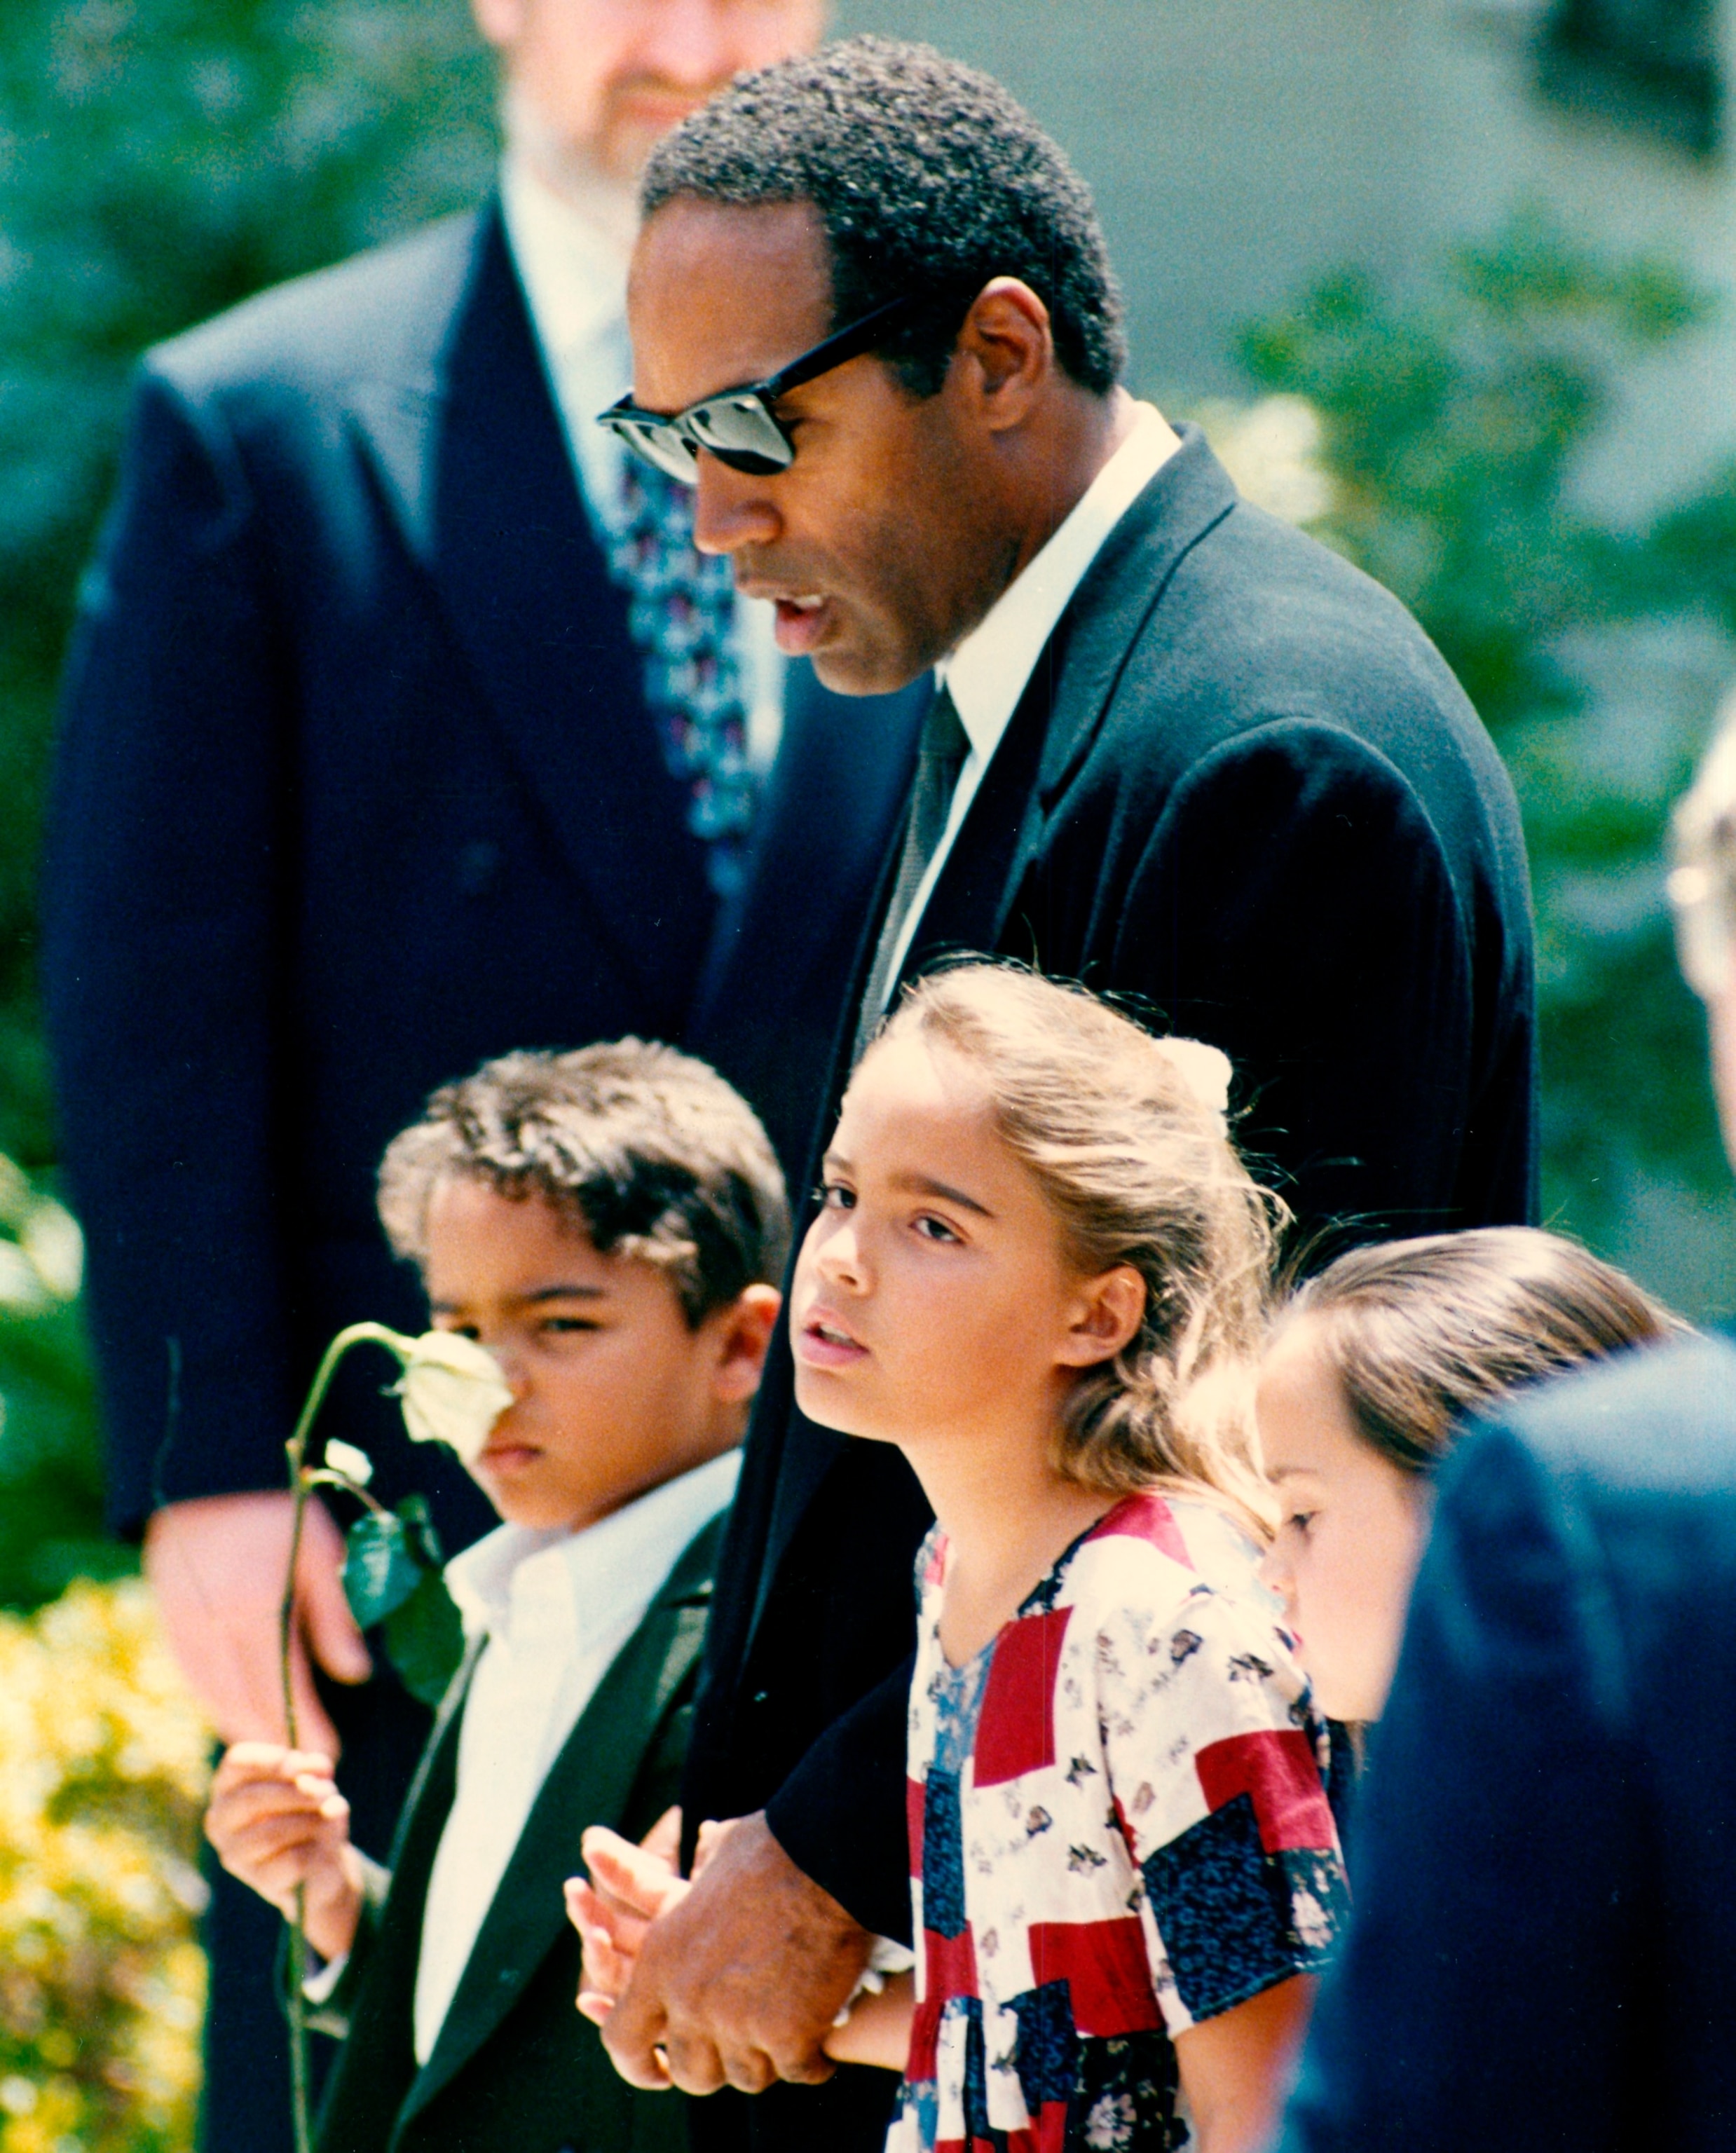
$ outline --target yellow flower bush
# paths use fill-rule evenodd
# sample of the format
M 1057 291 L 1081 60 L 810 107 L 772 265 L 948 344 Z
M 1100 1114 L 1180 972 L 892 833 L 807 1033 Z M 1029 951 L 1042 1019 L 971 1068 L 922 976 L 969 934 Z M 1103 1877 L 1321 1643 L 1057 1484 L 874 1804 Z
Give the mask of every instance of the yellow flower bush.
M 115 1584 L 79 1583 L 29 1619 L 0 1615 L 0 2153 L 186 2153 L 193 2142 L 206 1968 L 194 1932 L 206 1891 L 198 1871 L 199 1825 L 209 1774 L 209 1734 L 163 1646 L 146 1587 L 132 1580 Z

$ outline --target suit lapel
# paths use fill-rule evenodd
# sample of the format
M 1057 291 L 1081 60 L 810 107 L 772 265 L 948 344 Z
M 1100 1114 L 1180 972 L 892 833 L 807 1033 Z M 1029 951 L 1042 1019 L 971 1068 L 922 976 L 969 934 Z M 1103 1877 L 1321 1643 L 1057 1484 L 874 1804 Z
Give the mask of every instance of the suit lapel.
M 768 1359 L 773 1373 L 763 1382 L 756 1410 L 757 1423 L 766 1430 L 766 1444 L 751 1443 L 736 1499 L 736 1510 L 745 1516 L 754 1509 L 756 1496 L 770 1480 L 766 1552 L 759 1567 L 755 1598 L 741 1645 L 744 1655 L 757 1630 L 786 1547 L 818 1488 L 852 1438 L 811 1422 L 794 1403 L 792 1359 L 789 1339 L 790 1293 L 788 1277 Z M 808 1192 L 816 1178 L 819 1155 L 829 1135 L 850 1076 L 858 1014 L 896 878 L 899 849 L 907 815 L 910 778 L 907 775 L 898 812 L 891 822 L 873 900 L 858 944 L 849 991 L 839 1014 L 827 1097 L 807 1164 Z M 816 1209 L 812 1194 L 803 1192 L 794 1204 L 791 1270 Z
M 697 1661 L 702 1649 L 715 1551 L 723 1524 L 713 1519 L 687 1548 L 634 1635 L 613 1661 L 543 1783 L 479 1933 L 430 2055 L 411 2088 L 402 2110 L 400 2130 L 447 2084 L 496 2029 L 527 1984 L 567 1924 L 561 1885 L 580 1867 L 579 1832 L 593 1822 L 613 1822 L 623 1815 L 653 1733 Z
M 368 1952 L 347 2038 L 338 2053 L 321 2105 L 318 2142 L 323 2150 L 388 2144 L 400 2105 L 417 2075 L 414 2051 L 414 1998 L 425 1902 L 435 1854 L 454 1799 L 461 1708 L 482 1644 L 473 1641 L 444 1699 L 400 1817 L 391 1853 L 393 1885 Z
M 447 1688 L 405 1802 L 388 1865 L 395 1878 L 415 1870 L 425 1850 L 421 1842 L 426 1840 L 425 1871 L 431 1871 L 434 1852 L 455 1797 L 458 1729 L 462 1708 L 486 1637 L 477 1636 L 468 1641 L 460 1668 Z
M 1107 537 L 1041 654 L 943 872 L 906 963 L 904 977 L 913 976 L 948 951 L 973 949 L 1016 956 L 1042 969 L 1047 955 L 1011 915 L 1028 868 L 1042 853 L 1051 811 L 1095 739 L 1133 647 L 1185 553 L 1235 504 L 1235 490 L 1196 426 L 1179 428 L 1183 445 L 1150 481 Z
M 681 791 L 664 766 L 644 697 L 640 661 L 628 637 L 626 598 L 613 585 L 588 522 L 496 206 L 478 219 L 471 265 L 443 344 L 435 354 L 353 385 L 353 415 L 409 546 L 433 581 L 522 771 L 572 863 L 586 881 L 624 959 L 644 977 L 693 977 L 702 959 L 713 911 L 701 842 L 687 831 Z
M 1036 786 L 1044 807 L 1051 807 L 1083 760 L 1107 710 L 1134 645 L 1149 618 L 1158 608 L 1182 560 L 1237 504 L 1235 486 L 1195 425 L 1179 426 L 1181 445 L 1147 485 L 1112 530 L 1076 592 L 1033 678 L 1052 682 L 1052 714 L 1044 744 Z

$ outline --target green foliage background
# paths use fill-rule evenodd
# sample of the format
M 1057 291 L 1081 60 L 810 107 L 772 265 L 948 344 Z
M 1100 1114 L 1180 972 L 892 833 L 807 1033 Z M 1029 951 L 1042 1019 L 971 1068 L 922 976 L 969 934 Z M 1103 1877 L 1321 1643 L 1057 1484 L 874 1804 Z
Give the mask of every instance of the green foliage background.
M 461 0 L 7 0 L 0 14 L 0 1151 L 51 1183 L 55 1145 L 34 986 L 36 859 L 55 692 L 79 574 L 112 481 L 132 363 L 144 347 L 269 286 L 476 199 L 495 155 L 492 69 Z M 100 1542 L 100 1479 L 89 1367 L 73 1309 L 0 1303 L 0 1602 L 28 1606 L 53 1596 L 73 1570 L 114 1568 L 119 1556 Z
M 1584 450 L 1612 420 L 1612 388 L 1627 355 L 1698 333 L 1708 307 L 1665 262 L 1606 262 L 1576 251 L 1539 220 L 1521 218 L 1489 243 L 1460 249 L 1399 298 L 1346 275 L 1249 333 L 1244 354 L 1252 389 L 1301 393 L 1322 413 L 1335 504 L 1321 530 L 1413 606 L 1463 678 L 1515 771 L 1528 817 L 1543 944 L 1550 1214 L 1617 1252 L 1636 1173 L 1709 1203 L 1725 1183 L 1705 1097 L 1699 1021 L 1670 964 L 1657 872 L 1663 814 L 1707 712 L 1639 757 L 1601 755 L 1563 639 L 1692 618 L 1736 634 L 1736 482 L 1719 481 L 1637 531 L 1611 528 L 1576 503 L 1574 481 Z M 54 690 L 79 572 L 111 481 L 131 361 L 144 346 L 272 283 L 476 198 L 493 158 L 492 77 L 461 0 L 7 0 L 0 26 L 0 1148 L 51 1188 L 54 1146 L 33 985 L 35 853 Z M 0 1306 L 0 1601 L 46 1598 L 74 1568 L 102 1565 L 89 1381 L 70 1308 Z
M 1714 308 L 1667 260 L 1605 260 L 1572 244 L 1541 215 L 1522 211 L 1487 243 L 1459 246 L 1401 299 L 1345 274 L 1245 335 L 1242 357 L 1257 384 L 1305 396 L 1321 412 L 1335 504 L 1315 529 L 1403 598 L 1430 631 L 1491 730 L 1514 776 L 1525 815 L 1538 923 L 1545 1116 L 1545 1214 L 1619 1255 L 1636 1174 L 1664 1183 L 1683 1205 L 1721 1200 L 1728 1183 L 1706 1080 L 1700 1011 L 1677 975 L 1662 887 L 1667 814 L 1703 742 L 1710 710 L 1694 705 L 1660 726 L 1642 675 L 1658 659 L 1636 631 L 1736 633 L 1736 472 L 1723 473 L 1638 529 L 1613 526 L 1582 505 L 1576 486 L 1586 450 L 1611 422 L 1621 365 L 1702 330 Z M 1596 720 L 1570 657 L 1601 639 L 1616 651 L 1623 704 Z

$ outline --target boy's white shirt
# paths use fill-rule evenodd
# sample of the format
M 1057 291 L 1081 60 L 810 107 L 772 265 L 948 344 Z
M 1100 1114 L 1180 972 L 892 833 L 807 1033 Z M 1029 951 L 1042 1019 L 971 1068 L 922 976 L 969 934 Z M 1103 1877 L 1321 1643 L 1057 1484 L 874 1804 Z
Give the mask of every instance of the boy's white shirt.
M 450 1561 L 444 1574 L 470 1638 L 487 1636 L 471 1680 L 459 1733 L 455 1797 L 435 1857 L 426 1895 L 414 1999 L 414 2050 L 418 2065 L 428 2061 L 486 1914 L 547 1775 L 616 1656 L 634 1632 L 685 1548 L 732 1499 L 741 1461 L 735 1450 L 667 1483 L 581 1532 L 541 1531 L 505 1524 Z M 344 1962 L 329 1964 L 308 1986 L 312 2001 L 329 1995 Z
M 416 2061 L 427 2061 L 483 1921 L 546 1776 L 613 1661 L 634 1632 L 685 1546 L 732 1499 L 741 1461 L 734 1450 L 661 1486 L 580 1533 L 538 1533 L 506 1524 L 451 1560 L 445 1575 L 471 1637 L 486 1631 L 488 1640 L 473 1672 L 459 1733 L 456 1795 L 432 1867 L 425 1910 L 413 2013 Z

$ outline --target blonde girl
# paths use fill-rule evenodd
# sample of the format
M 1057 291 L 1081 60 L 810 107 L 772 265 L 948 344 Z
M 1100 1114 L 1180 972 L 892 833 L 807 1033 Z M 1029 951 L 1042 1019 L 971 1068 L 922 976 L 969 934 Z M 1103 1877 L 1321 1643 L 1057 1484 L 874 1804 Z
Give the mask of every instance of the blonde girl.
M 856 1071 L 824 1168 L 823 1208 L 802 1249 L 792 1303 L 799 1404 L 816 1421 L 905 1453 L 938 1516 L 920 1563 L 920 1626 L 908 1743 L 917 1967 L 912 2004 L 877 1998 L 844 2028 L 834 2053 L 905 2068 L 890 2146 L 911 2153 L 958 2144 L 1029 2153 L 1142 2147 L 1242 2153 L 1265 2142 L 1308 1992 L 1341 1916 L 1342 1872 L 1319 1774 L 1323 1741 L 1270 1597 L 1258 1583 L 1260 1486 L 1242 1382 L 1261 1336 L 1275 1206 L 1250 1183 L 1224 1132 L 1224 1058 L 1194 1043 L 1157 1041 L 1094 997 L 1006 968 L 967 965 L 911 989 Z

